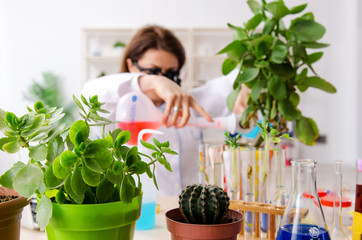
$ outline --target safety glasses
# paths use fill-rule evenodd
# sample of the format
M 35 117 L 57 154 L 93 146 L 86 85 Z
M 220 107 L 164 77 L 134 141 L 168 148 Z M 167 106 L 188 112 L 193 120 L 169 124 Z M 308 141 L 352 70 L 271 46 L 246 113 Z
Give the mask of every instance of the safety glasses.
M 140 70 L 138 71 L 144 72 L 148 74 L 155 75 L 161 75 L 166 77 L 173 81 L 180 86 L 181 86 L 181 79 L 179 79 L 179 71 L 174 70 L 170 70 L 165 73 L 163 73 L 161 68 L 156 67 L 152 68 L 146 68 L 140 67 L 136 61 L 133 61 L 133 64 Z

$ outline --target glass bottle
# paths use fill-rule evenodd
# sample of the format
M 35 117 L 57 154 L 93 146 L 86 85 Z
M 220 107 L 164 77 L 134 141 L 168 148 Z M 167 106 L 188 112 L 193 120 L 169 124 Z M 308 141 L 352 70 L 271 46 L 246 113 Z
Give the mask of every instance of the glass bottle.
M 325 221 L 325 219 L 317 192 L 316 183 L 316 161 L 308 159 L 291 160 L 292 168 L 292 189 L 283 217 L 276 239 L 281 240 L 330 240 L 330 238 Z
M 355 207 L 355 212 L 357 212 L 362 213 L 362 159 L 358 159 L 357 164 L 356 181 L 356 190 Z
M 335 175 L 333 197 L 333 223 L 332 227 L 330 231 L 331 237 L 334 240 L 348 240 L 347 234 L 346 233 L 343 227 L 342 220 L 342 166 L 342 161 L 336 160 L 335 163 Z

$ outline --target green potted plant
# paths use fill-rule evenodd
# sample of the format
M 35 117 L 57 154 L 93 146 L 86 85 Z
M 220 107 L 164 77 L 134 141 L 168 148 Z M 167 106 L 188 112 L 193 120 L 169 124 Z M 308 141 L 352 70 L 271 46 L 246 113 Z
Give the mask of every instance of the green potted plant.
M 209 240 L 213 239 L 236 240 L 238 235 L 241 230 L 242 220 L 242 214 L 237 211 L 229 209 L 229 198 L 226 192 L 219 187 L 211 185 L 198 185 L 194 184 L 186 187 L 179 196 L 179 207 L 168 211 L 166 214 L 166 219 L 167 227 L 171 234 L 173 240 L 185 239 L 196 240 L 206 239 Z
M 104 104 L 99 102 L 97 96 L 90 97 L 88 100 L 82 96 L 80 101 L 74 97 L 74 101 L 81 111 L 80 115 L 83 119 L 74 122 L 69 128 L 65 129 L 64 124 L 57 124 L 63 115 L 62 109 L 46 106 L 40 101 L 35 103 L 33 109 L 28 108 L 29 112 L 20 117 L 10 112 L 0 111 L 0 129 L 6 137 L 0 138 L 0 149 L 9 153 L 15 153 L 24 148 L 29 150 L 29 159 L 27 163 L 18 162 L 1 176 L 0 185 L 15 190 L 21 196 L 29 198 L 35 194 L 38 202 L 37 211 L 37 220 L 41 230 L 47 229 L 48 239 L 133 239 L 135 224 L 140 215 L 142 196 L 142 184 L 140 180 L 140 174 L 146 174 L 152 178 L 157 188 L 155 173 L 155 163 L 159 162 L 171 171 L 170 165 L 163 154 L 177 154 L 169 148 L 169 142 L 161 143 L 154 139 L 155 145 L 142 141 L 143 146 L 154 151 L 151 156 L 140 153 L 136 147 L 129 147 L 125 145 L 130 138 L 130 132 L 118 129 L 105 134 L 104 127 L 112 122 L 98 114 L 108 112 L 100 107 Z M 90 139 L 90 128 L 96 126 L 104 128 L 102 138 L 94 140 Z M 148 158 L 148 162 L 143 160 L 141 156 Z
M 268 3 L 264 0 L 260 3 L 255 0 L 248 0 L 248 5 L 255 15 L 245 23 L 243 28 L 227 24 L 234 32 L 234 40 L 218 53 L 228 55 L 222 66 L 222 74 L 227 74 L 239 66 L 239 72 L 234 82 L 233 89 L 227 99 L 228 108 L 232 109 L 243 83 L 252 90 L 248 98 L 248 106 L 241 119 L 241 124 L 246 127 L 257 113 L 260 113 L 264 121 L 269 123 L 266 130 L 270 133 L 272 128 L 283 134 L 287 130 L 286 121 L 295 121 L 295 134 L 300 141 L 308 145 L 314 144 L 320 133 L 314 120 L 303 115 L 298 106 L 301 94 L 311 87 L 319 89 L 329 93 L 336 93 L 335 87 L 317 74 L 312 65 L 318 61 L 323 55 L 323 51 L 311 52 L 312 50 L 327 47 L 328 44 L 318 42 L 323 36 L 326 30 L 322 25 L 315 21 L 313 13 L 309 12 L 292 19 L 288 27 L 284 22 L 284 17 L 299 14 L 306 8 L 307 4 L 289 8 L 285 5 L 283 0 L 273 1 Z
M 113 44 L 114 52 L 115 50 L 115 55 L 120 56 L 121 56 L 123 50 L 126 45 L 123 41 L 117 41 Z

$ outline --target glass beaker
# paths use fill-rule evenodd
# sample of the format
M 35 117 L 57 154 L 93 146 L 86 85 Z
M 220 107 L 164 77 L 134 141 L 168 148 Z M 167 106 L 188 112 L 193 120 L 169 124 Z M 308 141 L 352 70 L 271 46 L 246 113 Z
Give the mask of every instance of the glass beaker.
M 292 191 L 290 195 L 276 239 L 281 240 L 289 239 L 296 240 L 330 240 L 330 236 L 329 234 L 320 202 L 317 192 L 316 183 L 316 161 L 308 159 L 301 159 L 297 160 L 292 160 Z

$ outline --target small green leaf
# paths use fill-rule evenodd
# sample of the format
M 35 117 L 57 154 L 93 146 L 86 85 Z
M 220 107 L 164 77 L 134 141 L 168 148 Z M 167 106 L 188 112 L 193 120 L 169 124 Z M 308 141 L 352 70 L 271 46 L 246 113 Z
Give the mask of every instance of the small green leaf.
M 238 61 L 232 60 L 234 59 L 226 58 L 223 63 L 222 66 L 222 74 L 225 75 L 229 74 L 231 71 L 235 69 L 238 64 Z
M 73 100 L 74 102 L 78 107 L 80 109 L 85 113 L 85 111 L 81 102 L 73 95 Z
M 303 42 L 302 45 L 303 46 L 306 48 L 310 48 L 315 49 L 324 48 L 329 46 L 330 45 L 325 43 L 311 42 Z
M 29 156 L 30 158 L 35 160 L 36 161 L 42 161 L 46 159 L 47 153 L 47 146 L 45 144 L 41 144 L 33 147 L 29 147 Z
M 162 147 L 161 150 L 165 153 L 173 155 L 178 155 L 178 153 L 174 151 L 173 152 L 170 148 L 166 147 Z
M 133 164 L 138 160 L 138 148 L 134 146 L 135 147 L 133 147 L 128 151 L 126 156 L 126 160 L 125 162 L 128 167 L 129 167 Z
M 314 53 L 313 53 L 309 55 L 308 56 L 308 63 L 311 64 L 318 61 L 323 55 L 323 52 L 316 52 Z
M 97 172 L 102 172 L 102 168 L 98 163 L 97 161 L 91 158 L 85 158 L 85 160 L 84 161 L 86 166 L 91 170 Z
M 66 203 L 66 199 L 63 189 L 61 188 L 57 193 L 55 197 L 56 201 L 58 204 L 62 204 Z
M 38 101 L 34 103 L 34 110 L 37 112 L 45 107 L 44 103 L 42 101 Z
M 265 22 L 265 24 L 263 30 L 263 35 L 267 35 L 271 33 L 274 27 L 277 22 L 274 18 L 268 18 Z
M 280 101 L 286 99 L 287 95 L 287 90 L 285 82 L 279 77 L 275 75 L 273 77 L 272 76 L 268 82 L 268 88 L 270 92 L 274 97 L 275 98 Z
M 55 176 L 59 179 L 65 179 L 68 175 L 70 172 L 70 168 L 65 168 L 61 165 L 60 161 L 60 157 L 57 157 L 53 162 L 53 172 Z
M 156 138 L 153 138 L 153 141 L 156 146 L 161 150 L 162 145 L 161 144 Z
M 280 112 L 286 119 L 287 120 L 291 121 L 295 120 L 300 119 L 301 115 L 301 112 L 293 106 L 292 102 L 289 101 L 289 100 L 285 100 L 283 101 L 279 101 L 278 104 L 278 108 Z
M 102 139 L 97 139 L 87 145 L 85 152 L 86 152 L 85 156 L 88 158 L 91 158 L 95 160 L 103 170 L 111 166 L 114 160 L 112 153 L 108 148 L 108 143 L 106 140 Z
M 126 143 L 130 140 L 131 136 L 131 132 L 129 131 L 123 131 L 119 133 L 116 139 L 115 143 L 115 147 L 117 148 Z
M 43 173 L 40 168 L 39 168 L 35 166 L 30 163 L 29 163 L 19 171 L 16 175 L 13 180 L 13 184 L 14 190 L 20 194 L 22 196 L 29 198 L 33 195 L 38 188 L 43 179 Z
M 66 179 L 65 184 L 64 182 L 64 187 L 66 192 L 71 198 L 72 199 L 78 204 L 82 204 L 85 196 L 84 195 L 78 195 L 74 193 L 71 184 L 72 175 L 69 175 Z
M 283 63 L 286 56 L 287 56 L 288 50 L 287 46 L 283 45 L 277 45 L 273 48 L 272 53 L 270 59 L 270 61 L 275 63 L 279 64 Z
M 252 11 L 255 14 L 262 13 L 262 7 L 257 1 L 253 0 L 248 0 L 247 2 L 249 7 Z
M 157 148 L 153 145 L 149 143 L 142 140 L 140 140 L 141 144 L 145 147 L 152 150 L 157 151 Z
M 241 85 L 239 85 L 238 88 L 232 90 L 232 92 L 228 95 L 226 100 L 227 106 L 229 110 L 229 111 L 233 111 L 234 105 L 238 95 L 241 89 Z
M 240 27 L 237 27 L 229 23 L 227 24 L 230 29 L 234 30 L 234 32 L 233 36 L 234 40 L 244 40 L 248 38 L 248 36 L 244 29 Z
M 267 61 L 260 61 L 258 60 L 254 62 L 254 66 L 258 68 L 264 68 L 269 67 L 269 62 Z
M 106 175 L 109 180 L 114 184 L 119 185 L 121 185 L 123 177 L 123 173 L 116 174 L 115 172 L 110 169 L 107 169 Z
M 83 179 L 82 176 L 82 167 L 80 166 L 76 166 L 73 172 L 71 179 L 71 186 L 74 193 L 75 194 L 79 196 L 84 196 L 84 194 L 86 190 L 86 184 Z
M 117 138 L 117 136 L 118 136 L 121 131 L 122 133 L 122 129 L 118 128 L 115 129 L 115 130 L 111 132 L 111 135 L 113 139 L 113 142 L 115 142 Z
M 306 77 L 308 78 L 303 78 L 301 81 L 301 83 L 307 86 L 317 88 L 326 92 L 331 93 L 336 93 L 336 88 L 330 83 L 321 78 L 317 77 Z
M 296 14 L 302 12 L 307 6 L 307 4 L 301 4 L 303 5 L 299 5 L 294 7 L 290 9 L 290 14 Z
M 3 145 L 3 150 L 7 152 L 8 153 L 15 153 L 19 151 L 20 150 L 20 146 L 18 142 L 19 141 L 15 141 L 13 142 L 9 142 Z
M 298 106 L 300 99 L 299 95 L 295 92 L 292 92 L 289 97 L 290 102 L 292 102 L 293 106 L 296 107 Z
M 82 120 L 79 120 L 72 124 L 72 125 L 70 128 L 69 133 L 69 137 L 72 143 L 76 146 L 78 145 L 77 143 L 78 140 L 78 144 L 80 140 L 80 142 L 84 142 L 89 136 L 89 126 L 86 122 Z M 76 139 L 77 135 L 78 137 L 77 141 L 76 140 Z M 81 137 L 83 141 L 81 141 L 80 137 Z
M 63 184 L 64 183 L 64 179 L 58 179 L 54 174 L 53 169 L 53 165 L 50 165 L 47 169 L 45 173 L 44 174 L 44 179 L 46 187 L 52 189 L 52 188 L 56 188 Z
M 244 70 L 243 71 L 243 72 L 236 77 L 238 78 L 234 81 L 237 81 L 239 83 L 244 83 L 249 82 L 253 80 L 258 76 L 260 68 L 248 68 Z
M 148 164 L 147 163 L 142 161 L 139 161 L 133 164 L 131 169 L 132 169 L 134 173 L 138 174 L 142 174 L 145 173 L 148 167 Z
M 113 194 L 114 188 L 114 184 L 110 182 L 107 178 L 103 178 L 101 182 L 99 184 L 96 189 L 96 196 L 98 200 L 98 202 L 103 203 L 107 202 L 112 196 Z
M 68 150 L 62 152 L 60 156 L 60 164 L 65 168 L 72 168 L 77 161 L 78 158 L 76 154 Z
M 296 121 L 296 126 L 295 130 L 296 136 L 300 141 L 307 145 L 314 145 L 319 135 L 319 131 L 317 126 L 313 119 L 304 117 L 302 117 L 302 118 Z
M 263 17 L 264 18 L 262 13 L 257 13 L 259 14 L 256 14 L 246 23 L 245 28 L 248 30 L 253 30 L 263 21 Z
M 40 230 L 40 231 L 44 231 L 49 222 L 50 219 L 52 215 L 52 203 L 50 199 L 45 195 L 44 194 L 40 196 L 42 197 L 41 198 L 39 202 L 38 200 L 38 204 L 36 210 L 36 217 Z
M 90 186 L 94 186 L 94 187 L 98 185 L 100 181 L 101 174 L 98 172 L 94 171 L 87 166 L 88 165 L 83 165 L 82 168 L 81 174 L 84 181 L 84 182 Z
M 46 145 L 48 145 L 47 150 L 47 155 L 46 159 L 50 162 L 53 162 L 55 158 L 59 156 L 64 150 L 64 144 L 63 140 L 61 136 L 58 136 L 53 139 Z
M 268 11 L 277 19 L 283 18 L 285 15 L 289 14 L 289 9 L 285 6 L 284 2 L 280 1 L 273 1 L 275 2 L 271 2 L 265 5 L 266 10 Z
M 17 141 L 17 137 L 2 137 L 4 138 L 0 138 L 0 150 L 3 150 L 3 145 L 7 144 L 5 143 L 13 142 Z
M 120 197 L 121 201 L 125 203 L 129 203 L 132 201 L 135 191 L 135 186 L 130 182 L 134 181 L 131 175 L 125 175 L 123 179 L 122 180 L 121 186 Z M 132 180 L 130 179 L 132 178 Z
M 251 91 L 251 98 L 255 101 L 257 101 L 259 99 L 261 91 L 263 88 L 265 83 L 266 82 L 261 79 L 258 79 L 256 83 L 254 85 Z
M 124 164 L 123 163 L 119 161 L 116 161 L 113 163 L 112 170 L 115 174 L 121 174 L 123 171 Z
M 12 189 L 13 189 L 13 179 L 20 170 L 26 166 L 23 162 L 16 162 L 12 167 L 3 174 L 0 178 L 0 185 L 7 188 Z
M 318 23 L 311 20 L 298 19 L 293 22 L 293 23 L 290 28 L 290 30 L 296 37 L 299 41 L 304 41 L 311 42 L 316 41 L 322 38 L 326 31 L 325 27 Z

